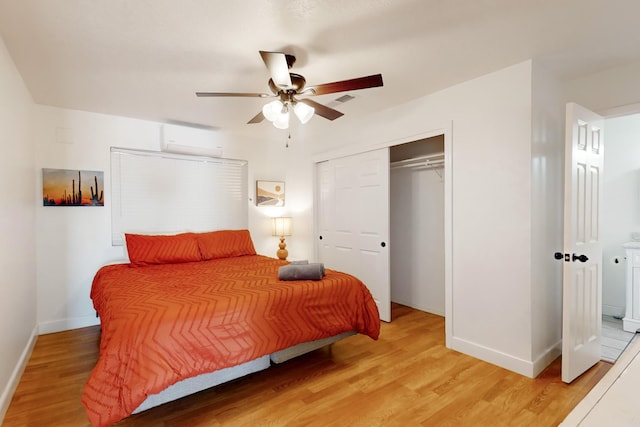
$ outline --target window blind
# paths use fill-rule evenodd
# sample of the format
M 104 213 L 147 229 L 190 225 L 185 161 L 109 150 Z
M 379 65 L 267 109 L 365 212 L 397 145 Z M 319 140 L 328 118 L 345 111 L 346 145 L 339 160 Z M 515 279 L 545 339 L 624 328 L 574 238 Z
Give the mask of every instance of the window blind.
M 206 231 L 222 229 L 244 229 L 248 227 L 248 166 L 245 160 L 214 158 L 149 151 L 124 149 L 111 147 L 112 245 L 124 245 L 124 233 L 169 234 L 190 231 Z

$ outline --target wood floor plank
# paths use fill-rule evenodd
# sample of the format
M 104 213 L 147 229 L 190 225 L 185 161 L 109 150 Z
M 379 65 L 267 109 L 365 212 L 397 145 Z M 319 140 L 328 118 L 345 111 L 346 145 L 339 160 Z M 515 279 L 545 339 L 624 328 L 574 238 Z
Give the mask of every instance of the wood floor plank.
M 444 318 L 395 304 L 392 309 L 393 323 L 383 323 L 379 342 L 358 335 L 268 369 L 127 418 L 116 426 L 345 426 L 529 426 L 556 426 L 611 367 L 602 361 L 570 385 L 562 383 L 560 377 L 561 360 L 557 359 L 537 379 L 530 379 L 448 349 L 444 345 Z M 83 386 L 98 357 L 99 327 L 92 327 L 40 336 L 5 417 L 3 426 L 90 426 L 80 402 Z

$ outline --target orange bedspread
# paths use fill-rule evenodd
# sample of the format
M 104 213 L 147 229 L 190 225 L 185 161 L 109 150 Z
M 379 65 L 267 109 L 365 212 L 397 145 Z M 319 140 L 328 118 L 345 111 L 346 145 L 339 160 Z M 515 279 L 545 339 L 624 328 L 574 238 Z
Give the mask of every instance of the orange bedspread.
M 109 265 L 100 269 L 94 279 L 90 296 L 100 317 L 102 327 L 99 359 L 84 388 L 82 401 L 92 425 L 99 426 L 111 424 L 131 414 L 149 394 L 155 394 L 177 381 L 203 373 L 237 365 L 294 345 L 354 330 L 377 340 L 380 326 L 378 310 L 367 288 L 357 279 L 350 275 L 329 270 L 322 281 L 304 281 L 286 282 L 277 280 L 277 268 L 287 262 L 256 255 L 197 262 L 133 267 L 128 264 Z

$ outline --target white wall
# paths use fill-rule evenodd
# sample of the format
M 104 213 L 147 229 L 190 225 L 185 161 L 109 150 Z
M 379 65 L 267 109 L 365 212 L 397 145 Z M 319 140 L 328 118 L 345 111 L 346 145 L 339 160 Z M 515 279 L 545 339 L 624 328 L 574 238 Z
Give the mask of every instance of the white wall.
M 602 227 L 603 245 L 603 314 L 620 316 L 624 314 L 625 304 L 625 252 L 621 245 L 631 240 L 630 233 L 634 231 L 640 231 L 640 114 L 607 119 L 605 123 L 605 154 L 604 167 Z M 613 260 L 617 258 L 620 262 L 616 264 Z
M 453 293 L 454 347 L 522 373 L 529 374 L 531 359 L 531 315 L 529 308 L 531 297 L 531 160 L 531 63 L 527 62 L 461 85 L 451 97 L 450 113 L 453 117 Z
M 287 148 L 287 131 L 278 131 L 280 137 L 269 141 L 258 141 L 249 144 L 249 193 L 251 197 L 255 196 L 255 180 L 280 180 L 285 182 L 285 206 L 281 208 L 271 207 L 256 207 L 253 199 L 249 211 L 249 223 L 257 252 L 275 258 L 280 238 L 271 236 L 271 217 L 288 216 L 292 217 L 292 235 L 286 238 L 287 249 L 289 253 L 289 259 L 313 259 L 314 253 L 313 218 L 313 164 L 311 158 L 312 148 L 306 128 L 292 121 L 291 139 Z M 312 120 L 325 120 L 317 117 Z
M 550 343 L 560 329 L 559 323 L 545 325 L 546 330 L 534 332 L 543 338 L 534 338 L 533 324 L 541 315 L 532 313 L 533 247 L 533 215 L 540 207 L 533 207 L 534 175 L 532 169 L 533 101 L 532 97 L 534 68 L 530 60 L 388 110 L 383 113 L 340 123 L 336 122 L 314 141 L 317 151 L 384 144 L 389 141 L 406 140 L 412 135 L 424 134 L 451 124 L 452 135 L 453 210 L 452 214 L 453 310 L 453 348 L 529 376 L 535 375 L 554 351 Z M 547 294 L 539 293 L 536 308 L 548 304 L 558 311 L 557 291 Z M 538 197 L 537 205 L 545 198 Z M 533 345 L 538 339 L 542 344 Z
M 0 37 L 0 144 L 2 152 L 0 159 L 0 180 L 3 184 L 3 195 L 0 204 L 0 281 L 0 423 L 3 418 L 37 333 L 36 320 L 36 280 L 34 263 L 36 243 L 34 228 L 35 205 L 33 195 L 35 186 L 34 173 L 34 148 L 30 131 L 33 102 L 5 46 L 4 42 Z
M 553 254 L 563 249 L 564 175 L 564 153 L 565 101 L 563 88 L 559 81 L 538 64 L 534 63 L 534 69 L 532 85 L 532 133 L 531 137 L 532 187 L 531 245 L 532 267 L 531 287 L 532 351 L 531 356 L 538 366 L 545 366 L 561 352 L 562 292 L 562 275 L 563 263 L 554 259 Z

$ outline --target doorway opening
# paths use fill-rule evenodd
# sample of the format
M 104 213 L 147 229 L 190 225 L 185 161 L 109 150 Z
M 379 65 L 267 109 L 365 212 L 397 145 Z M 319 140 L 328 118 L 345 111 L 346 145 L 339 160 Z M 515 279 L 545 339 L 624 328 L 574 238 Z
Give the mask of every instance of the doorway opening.
M 640 132 L 640 115 L 636 110 L 627 114 L 604 117 L 605 125 L 605 140 L 602 221 L 601 219 L 603 252 L 602 269 L 602 360 L 614 363 L 634 338 L 640 321 L 639 300 L 634 297 L 634 273 L 629 274 L 629 268 L 635 269 L 634 257 L 627 253 L 626 246 L 635 247 L 634 240 L 640 239 L 636 232 L 640 230 L 640 205 L 637 201 L 640 188 L 640 147 L 637 143 Z
M 445 316 L 445 242 L 444 135 L 439 135 L 390 147 L 390 240 L 392 244 L 390 248 L 390 267 L 391 301 L 400 304 L 441 316 Z

